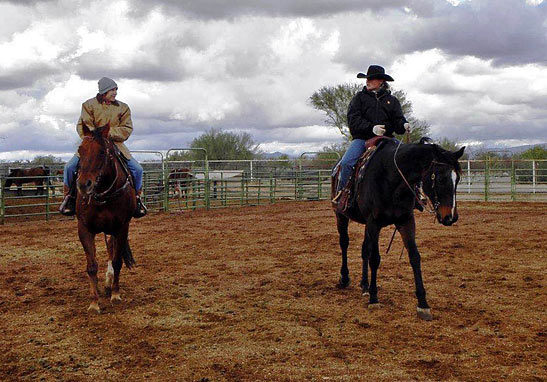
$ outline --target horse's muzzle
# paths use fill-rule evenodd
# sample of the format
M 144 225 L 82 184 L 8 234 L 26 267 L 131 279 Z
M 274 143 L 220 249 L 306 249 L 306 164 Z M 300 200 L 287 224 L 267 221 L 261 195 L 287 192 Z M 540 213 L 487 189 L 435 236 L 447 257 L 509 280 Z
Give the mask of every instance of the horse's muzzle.
M 91 194 L 94 189 L 95 183 L 91 180 L 90 179 L 84 182 L 78 182 L 78 188 L 81 193 L 84 194 L 88 195 Z
M 458 215 L 457 210 L 454 210 L 454 214 L 452 214 L 452 209 L 450 208 L 444 207 L 446 208 L 440 207 L 436 215 L 438 222 L 445 226 L 450 226 L 455 223 L 458 219 Z

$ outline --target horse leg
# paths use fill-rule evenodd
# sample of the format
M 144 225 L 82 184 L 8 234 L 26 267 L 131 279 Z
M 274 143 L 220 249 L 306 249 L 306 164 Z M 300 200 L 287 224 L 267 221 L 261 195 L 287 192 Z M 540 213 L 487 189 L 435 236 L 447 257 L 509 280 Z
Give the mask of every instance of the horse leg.
M 37 189 L 36 194 L 37 195 L 43 195 L 44 191 L 43 183 L 41 181 L 37 181 L 35 184 Z
M 128 235 L 129 225 L 128 223 L 115 235 L 113 244 L 113 257 L 112 264 L 114 272 L 114 277 L 112 285 L 111 299 L 111 303 L 114 304 L 121 302 L 121 298 L 119 290 L 119 281 L 120 271 L 122 266 L 123 256 L 124 251 L 127 251 L 129 246 L 128 239 Z
M 369 291 L 370 295 L 369 300 L 369 304 L 378 304 L 377 289 L 377 271 L 380 264 L 380 260 L 379 247 L 378 245 L 380 229 L 377 225 L 371 222 L 367 222 L 366 226 L 365 241 L 364 245 L 366 248 L 366 252 L 368 252 L 369 262 L 371 270 L 371 279 Z M 362 260 L 365 262 L 365 259 Z
M 339 243 L 341 250 L 342 257 L 341 276 L 338 283 L 338 288 L 346 288 L 350 284 L 350 280 L 348 267 L 347 262 L 347 249 L 349 245 L 349 238 L 348 231 L 349 219 L 345 216 L 341 214 L 336 214 L 337 220 L 337 227 L 339 235 Z
M 369 296 L 369 291 L 368 270 L 369 254 L 368 247 L 368 243 L 367 234 L 365 228 L 365 237 L 363 241 L 361 249 L 362 265 L 362 276 L 360 284 L 363 296 Z
M 107 297 L 112 295 L 111 294 L 114 276 L 114 269 L 112 264 L 113 258 L 113 238 L 111 235 L 108 240 L 105 233 L 105 240 L 109 257 L 107 264 L 107 270 L 105 276 L 105 293 Z
M 92 311 L 100 313 L 100 309 L 98 303 L 97 277 L 98 265 L 96 259 L 95 234 L 91 233 L 80 221 L 78 224 L 78 235 L 86 255 L 87 265 L 86 269 L 88 274 L 90 285 L 91 302 L 88 308 L 88 311 Z
M 400 233 L 409 256 L 409 260 L 413 270 L 416 290 L 416 296 L 418 300 L 417 313 L 420 318 L 427 321 L 432 320 L 432 316 L 430 308 L 426 300 L 426 292 L 423 283 L 421 272 L 421 260 L 415 240 L 415 221 L 413 216 L 406 224 L 398 227 Z
M 17 191 L 17 195 L 19 196 L 23 196 L 22 185 L 22 183 L 16 183 Z

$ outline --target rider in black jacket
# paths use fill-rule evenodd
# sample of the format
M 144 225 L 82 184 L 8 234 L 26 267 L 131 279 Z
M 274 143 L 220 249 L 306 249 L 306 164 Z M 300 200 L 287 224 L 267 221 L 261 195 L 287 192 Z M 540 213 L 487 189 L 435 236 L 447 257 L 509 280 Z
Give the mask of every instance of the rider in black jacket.
M 355 164 L 365 150 L 365 141 L 376 136 L 394 137 L 394 133 L 402 134 L 410 130 L 410 125 L 404 117 L 400 103 L 396 97 L 392 96 L 386 81 L 393 81 L 392 77 L 386 74 L 383 67 L 375 65 L 370 65 L 366 74 L 360 73 L 356 77 L 367 79 L 366 87 L 355 95 L 349 105 L 347 116 L 349 129 L 352 136 L 352 141 L 340 162 L 341 169 L 337 192 L 332 202 L 336 203 L 341 191 L 347 182 Z
M 394 132 L 398 134 L 403 134 L 406 132 L 404 125 L 407 121 L 403 114 L 401 106 L 397 98 L 392 95 L 386 82 L 383 82 L 379 89 L 370 91 L 365 87 L 353 97 L 348 109 L 347 117 L 349 129 L 353 139 L 360 139 L 367 140 L 377 136 L 373 131 L 373 126 L 377 125 L 384 126 L 385 131 L 383 135 L 389 137 L 393 137 Z

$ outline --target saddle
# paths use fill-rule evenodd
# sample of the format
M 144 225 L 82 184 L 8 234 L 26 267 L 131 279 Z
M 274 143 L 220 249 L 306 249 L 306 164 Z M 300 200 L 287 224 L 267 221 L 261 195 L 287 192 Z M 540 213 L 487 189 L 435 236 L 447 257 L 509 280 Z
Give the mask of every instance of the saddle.
M 113 145 L 114 147 L 114 152 L 115 156 L 118 160 L 122 167 L 125 173 L 128 177 L 131 185 L 133 187 L 135 187 L 135 181 L 129 169 L 128 165 L 129 159 L 126 158 L 118 147 L 117 145 Z
M 345 215 L 353 220 L 359 221 L 355 216 L 357 211 L 355 209 L 356 205 L 355 201 L 355 197 L 358 185 L 362 182 L 366 170 L 370 161 L 378 149 L 390 138 L 382 136 L 378 136 L 366 141 L 365 146 L 365 150 L 358 160 L 350 177 L 347 183 L 341 191 L 338 197 L 333 201 L 332 206 L 334 211 Z M 338 164 L 334 174 L 336 177 L 338 183 L 339 180 L 339 175 L 340 167 Z

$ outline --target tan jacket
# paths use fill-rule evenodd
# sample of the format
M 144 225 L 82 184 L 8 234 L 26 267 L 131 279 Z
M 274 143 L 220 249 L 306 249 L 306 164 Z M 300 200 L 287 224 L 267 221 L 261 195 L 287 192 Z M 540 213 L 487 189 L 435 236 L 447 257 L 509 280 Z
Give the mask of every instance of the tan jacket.
M 77 131 L 80 137 L 83 138 L 83 133 L 82 120 L 90 130 L 94 130 L 95 128 L 104 126 L 110 121 L 110 136 L 118 147 L 124 156 L 128 159 L 132 158 L 129 150 L 123 142 L 127 140 L 132 133 L 133 129 L 130 110 L 127 104 L 119 101 L 109 104 L 99 102 L 99 98 L 95 97 L 84 102 L 82 105 L 81 115 L 77 125 Z

